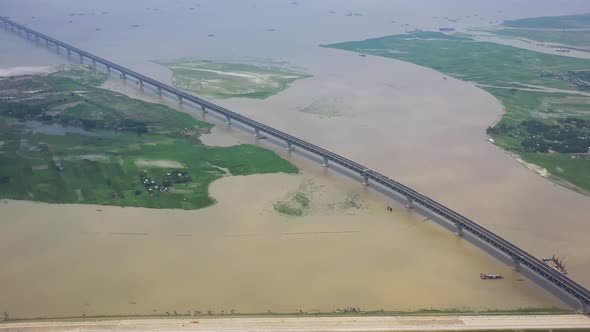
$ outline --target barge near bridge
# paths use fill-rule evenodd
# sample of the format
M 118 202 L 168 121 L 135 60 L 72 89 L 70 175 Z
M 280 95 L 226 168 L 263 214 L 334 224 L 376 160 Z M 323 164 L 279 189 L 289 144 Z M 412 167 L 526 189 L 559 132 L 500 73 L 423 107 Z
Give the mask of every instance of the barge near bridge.
M 590 306 L 590 291 L 583 286 L 512 243 L 457 212 L 418 192 L 382 174 L 356 162 L 306 141 L 239 114 L 163 83 L 63 42 L 10 20 L 4 17 L 0 17 L 1 21 L 7 29 L 44 43 L 48 46 L 54 45 L 57 49 L 63 48 L 69 56 L 77 53 L 82 63 L 85 58 L 91 61 L 94 66 L 102 64 L 108 72 L 117 71 L 122 79 L 132 78 L 136 80 L 141 87 L 147 84 L 153 87 L 159 95 L 166 93 L 177 98 L 180 103 L 188 102 L 200 107 L 203 112 L 211 111 L 225 118 L 230 125 L 233 120 L 251 129 L 258 138 L 263 133 L 285 143 L 289 151 L 296 147 L 323 160 L 323 165 L 328 167 L 331 162 L 357 175 L 365 186 L 372 182 L 390 192 L 404 197 L 408 203 L 408 208 L 416 205 L 446 220 L 456 228 L 456 234 L 462 235 L 466 232 L 513 260 L 515 270 L 525 267 L 535 274 L 577 300 L 580 304 L 579 311 L 588 314 Z

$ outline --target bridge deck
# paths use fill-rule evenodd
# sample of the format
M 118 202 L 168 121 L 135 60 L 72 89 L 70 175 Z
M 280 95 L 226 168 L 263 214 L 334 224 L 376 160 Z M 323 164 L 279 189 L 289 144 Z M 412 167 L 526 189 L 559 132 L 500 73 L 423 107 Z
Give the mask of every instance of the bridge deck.
M 133 77 L 142 83 L 147 83 L 160 90 L 213 111 L 221 115 L 291 144 L 335 163 L 358 174 L 362 177 L 369 179 L 398 194 L 404 196 L 428 210 L 446 219 L 459 228 L 473 235 L 511 258 L 516 262 L 526 267 L 549 282 L 586 305 L 590 305 L 590 291 L 572 279 L 550 267 L 539 259 L 468 218 L 424 195 L 378 172 L 372 170 L 365 166 L 337 154 L 244 116 L 158 81 L 58 40 L 14 22 L 1 16 L 0 21 L 13 28 L 58 46 L 87 58 L 108 68 L 118 71 L 124 75 Z

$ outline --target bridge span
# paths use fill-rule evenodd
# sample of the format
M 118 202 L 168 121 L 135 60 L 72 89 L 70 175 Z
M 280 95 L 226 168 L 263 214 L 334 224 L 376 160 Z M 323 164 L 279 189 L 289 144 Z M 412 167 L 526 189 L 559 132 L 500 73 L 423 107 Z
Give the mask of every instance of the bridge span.
M 211 111 L 226 118 L 228 124 L 234 121 L 252 129 L 258 137 L 264 133 L 284 142 L 290 152 L 295 146 L 321 158 L 325 167 L 331 162 L 358 175 L 364 185 L 369 185 L 370 181 L 406 199 L 409 207 L 417 205 L 445 219 L 456 228 L 456 234 L 461 236 L 465 231 L 513 260 L 515 270 L 525 267 L 535 274 L 577 300 L 580 305 L 579 312 L 589 313 L 590 304 L 590 291 L 572 279 L 549 266 L 542 261 L 512 243 L 457 212 L 430 198 L 378 172 L 335 153 L 271 127 L 158 81 L 46 35 L 19 24 L 5 17 L 0 17 L 0 19 L 7 29 L 56 47 L 65 49 L 69 55 L 77 54 L 82 62 L 85 58 L 91 61 L 95 66 L 99 64 L 105 67 L 108 72 L 117 71 L 122 79 L 134 78 L 142 87 L 146 84 L 153 86 L 159 95 L 165 92 L 178 98 L 179 102 L 189 102 L 201 108 L 203 112 Z

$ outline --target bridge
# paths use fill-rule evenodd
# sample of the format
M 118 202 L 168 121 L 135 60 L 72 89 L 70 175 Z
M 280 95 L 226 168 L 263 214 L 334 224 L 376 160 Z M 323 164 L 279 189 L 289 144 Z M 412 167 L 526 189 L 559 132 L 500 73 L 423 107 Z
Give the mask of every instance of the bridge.
M 511 259 L 516 270 L 526 267 L 535 274 L 577 300 L 580 306 L 579 311 L 585 313 L 589 313 L 590 303 L 590 291 L 580 284 L 503 238 L 466 217 L 436 201 L 378 172 L 335 153 L 271 127 L 158 81 L 102 58 L 12 21 L 4 16 L 0 19 L 7 29 L 45 43 L 49 46 L 54 45 L 59 51 L 60 47 L 67 51 L 68 55 L 77 54 L 82 62 L 85 58 L 91 61 L 94 66 L 99 64 L 105 67 L 108 72 L 117 71 L 122 79 L 134 78 L 142 87 L 146 84 L 151 85 L 160 96 L 164 92 L 177 98 L 181 103 L 189 102 L 200 108 L 203 112 L 212 111 L 225 118 L 228 124 L 235 121 L 251 129 L 258 138 L 262 132 L 284 142 L 290 152 L 296 147 L 320 158 L 326 168 L 331 162 L 358 175 L 364 186 L 372 182 L 406 199 L 408 208 L 416 205 L 442 218 L 451 224 L 456 230 L 456 234 L 461 236 L 466 232 L 490 246 Z

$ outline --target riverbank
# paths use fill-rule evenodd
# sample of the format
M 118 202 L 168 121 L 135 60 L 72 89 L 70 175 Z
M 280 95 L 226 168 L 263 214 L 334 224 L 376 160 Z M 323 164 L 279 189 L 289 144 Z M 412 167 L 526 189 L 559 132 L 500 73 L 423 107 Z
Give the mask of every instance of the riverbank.
M 34 331 L 55 331 L 103 330 L 180 331 L 189 331 L 193 330 L 206 331 L 301 331 L 305 332 L 326 331 L 444 331 L 522 331 L 533 330 L 537 332 L 544 331 L 560 331 L 565 328 L 569 331 L 588 331 L 590 327 L 590 317 L 580 315 L 514 315 L 482 316 L 460 315 L 450 315 L 448 316 L 383 316 L 361 317 L 356 316 L 334 317 L 259 317 L 189 318 L 179 319 L 175 318 L 165 319 L 158 318 L 150 319 L 127 319 L 70 321 L 14 322 L 0 323 L 0 331 L 7 331 L 16 330 L 25 332 Z
M 385 317 L 397 316 L 400 317 L 428 316 L 432 317 L 455 316 L 459 315 L 464 316 L 497 316 L 540 315 L 544 316 L 551 315 L 571 315 L 576 313 L 572 310 L 553 308 L 532 308 L 487 310 L 475 311 L 460 309 L 423 309 L 412 311 L 362 311 L 358 308 L 347 307 L 349 308 L 338 309 L 331 312 L 323 312 L 319 311 L 309 312 L 276 312 L 268 311 L 264 313 L 239 313 L 232 310 L 229 312 L 217 312 L 213 311 L 205 312 L 198 311 L 176 312 L 169 312 L 165 314 L 139 315 L 109 315 L 87 316 L 43 317 L 19 318 L 11 318 L 0 320 L 0 323 L 31 322 L 40 321 L 78 321 L 101 320 L 132 319 L 178 319 L 182 317 L 187 317 L 207 319 L 222 318 L 226 319 L 237 318 L 270 318 L 277 317 L 281 318 L 294 317 L 300 318 L 307 317 Z

